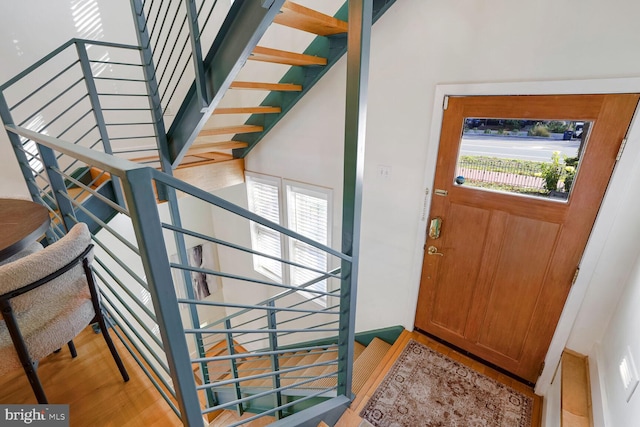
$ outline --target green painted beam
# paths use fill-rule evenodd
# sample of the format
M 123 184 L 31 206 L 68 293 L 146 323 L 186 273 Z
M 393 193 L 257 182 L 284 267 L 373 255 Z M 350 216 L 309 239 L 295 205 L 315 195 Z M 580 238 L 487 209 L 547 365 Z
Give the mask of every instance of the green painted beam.
M 194 82 L 187 94 L 167 134 L 169 151 L 172 167 L 177 167 L 223 96 L 253 50 L 281 8 L 285 0 L 235 0 L 213 44 L 204 60 L 204 67 L 206 90 L 207 94 L 212 94 L 210 104 L 203 108 L 202 100 Z
M 250 145 L 245 148 L 232 150 L 235 158 L 244 158 L 256 145 L 330 69 L 347 51 L 347 39 L 346 34 L 325 37 L 317 36 L 303 53 L 309 55 L 327 57 L 327 66 L 292 66 L 278 83 L 287 83 L 300 84 L 303 88 L 301 92 L 284 92 L 272 91 L 265 98 L 261 104 L 263 106 L 277 106 L 281 108 L 281 113 L 275 114 L 252 114 L 244 124 L 259 125 L 265 129 L 260 133 L 244 134 L 236 134 L 231 140 L 246 142 Z M 373 18 L 374 23 L 394 4 L 396 0 L 373 0 Z M 347 21 L 348 9 L 346 2 L 333 17 Z

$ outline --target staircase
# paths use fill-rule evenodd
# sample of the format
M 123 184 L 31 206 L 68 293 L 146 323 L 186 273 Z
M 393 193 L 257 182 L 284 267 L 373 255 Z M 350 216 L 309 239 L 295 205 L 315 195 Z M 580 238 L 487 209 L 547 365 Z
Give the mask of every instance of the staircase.
M 186 425 L 199 425 L 202 419 L 234 407 L 238 412 L 260 412 L 243 418 L 247 423 L 262 416 L 306 418 L 309 406 L 316 405 L 310 415 L 343 413 L 351 398 L 350 380 L 359 388 L 361 374 L 351 375 L 351 369 L 366 373 L 369 362 L 384 346 L 376 341 L 361 352 L 352 367 L 348 364 L 354 325 L 354 290 L 357 241 L 339 251 L 281 226 L 211 194 L 213 190 L 243 182 L 244 157 L 346 51 L 346 4 L 333 17 L 285 0 L 236 0 L 231 4 L 214 0 L 160 1 L 131 0 L 139 44 L 134 46 L 73 38 L 0 87 L 0 114 L 33 201 L 46 205 L 53 219 L 46 242 L 57 241 L 77 222 L 89 223 L 95 248 L 94 270 L 106 315 L 115 332 L 164 399 Z M 320 249 L 337 267 L 326 272 L 296 264 L 318 275 L 307 283 L 294 286 L 284 281 L 263 280 L 241 271 L 196 267 L 190 264 L 187 248 L 197 241 L 260 256 L 241 240 L 221 241 L 212 232 L 182 221 L 192 215 L 184 209 L 186 198 L 204 211 L 223 210 L 232 222 L 246 224 L 251 220 L 273 231 L 284 241 L 291 238 Z M 251 294 L 239 301 L 198 301 L 191 286 L 195 273 L 218 276 L 233 284 L 261 287 L 256 294 L 273 296 L 257 304 Z M 271 25 L 313 35 L 310 44 L 303 52 L 288 51 L 259 41 Z M 351 211 L 362 188 L 352 165 L 345 160 L 344 211 Z M 257 353 L 253 344 L 203 350 L 209 337 L 222 334 L 231 342 L 240 335 L 269 348 Z M 225 309 L 227 317 L 211 324 L 199 321 L 199 310 L 208 305 Z M 282 76 L 270 79 L 243 78 L 245 74 L 260 74 L 248 67 L 280 67 Z M 373 0 L 374 22 L 396 0 Z M 350 239 L 359 220 L 355 215 L 343 224 L 342 234 Z M 358 159 L 357 138 L 345 144 L 345 158 Z M 323 343 L 308 347 L 298 343 L 338 336 L 340 345 Z M 329 292 L 315 290 L 310 286 L 322 280 L 333 283 Z M 297 296 L 301 289 L 315 297 L 301 302 L 283 297 Z M 244 323 L 234 316 L 249 312 L 253 320 Z M 321 306 L 312 300 L 321 297 L 330 303 Z M 360 93 L 348 75 L 347 86 Z M 292 264 L 288 259 L 274 257 L 275 262 Z
M 318 377 L 325 377 L 291 389 L 287 393 L 283 393 L 283 403 L 295 402 L 298 397 L 310 395 L 319 390 L 323 390 L 336 386 L 336 360 L 335 347 L 326 347 L 310 351 L 296 351 L 282 354 L 279 358 L 279 367 L 286 372 L 280 375 L 280 385 L 290 385 Z M 366 382 L 392 346 L 379 338 L 375 338 L 366 346 L 355 341 L 354 351 L 353 392 L 358 394 Z M 260 393 L 272 387 L 271 379 L 251 378 L 271 371 L 272 357 L 262 356 L 258 353 L 254 353 L 249 356 L 237 360 L 237 374 L 240 379 L 245 379 L 240 382 L 244 394 L 248 395 Z M 218 361 L 209 363 L 209 374 L 212 381 L 224 382 L 234 377 L 228 368 Z M 219 412 L 211 421 L 210 426 L 227 426 L 232 421 L 241 420 L 243 416 L 229 410 Z M 233 383 L 214 387 L 215 395 L 219 402 L 226 402 L 234 399 Z M 241 412 L 261 412 L 272 406 L 272 398 L 252 400 L 250 405 L 244 406 Z M 217 344 L 207 354 L 222 356 L 229 355 L 225 345 Z M 319 395 L 318 400 L 335 396 L 335 392 L 327 395 Z M 294 413 L 302 409 L 292 405 L 289 413 Z M 263 418 L 254 425 L 263 425 Z

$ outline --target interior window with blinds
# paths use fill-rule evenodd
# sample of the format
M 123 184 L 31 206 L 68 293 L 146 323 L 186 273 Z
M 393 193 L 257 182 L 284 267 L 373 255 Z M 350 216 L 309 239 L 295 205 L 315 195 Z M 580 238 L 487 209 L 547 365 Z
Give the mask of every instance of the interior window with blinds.
M 247 174 L 246 178 L 249 210 L 275 223 L 281 224 L 280 195 L 280 179 L 276 178 L 252 175 Z M 280 233 L 270 228 L 252 221 L 250 227 L 252 248 L 257 252 L 279 258 L 282 258 L 282 245 Z M 283 271 L 281 262 L 264 256 L 253 255 L 254 270 L 274 280 L 283 282 Z
M 329 246 L 329 212 L 330 190 L 315 188 L 286 183 L 287 203 L 287 212 L 288 228 L 319 243 Z M 313 270 L 295 266 L 291 267 L 291 283 L 298 286 L 306 284 L 322 275 L 318 271 L 326 272 L 328 268 L 328 260 L 327 253 L 313 246 L 294 239 L 289 239 L 289 249 L 290 259 L 294 262 L 312 268 Z M 326 306 L 326 297 L 315 293 L 307 292 L 300 292 L 306 297 Z M 327 279 L 305 286 L 310 290 L 327 291 Z
M 280 178 L 261 175 L 247 172 L 246 177 L 249 210 L 259 215 L 326 246 L 330 246 L 330 219 L 332 194 L 330 189 L 284 180 L 284 185 Z M 252 222 L 251 227 L 252 249 L 259 253 L 288 260 L 303 267 L 287 264 L 259 255 L 253 255 L 254 270 L 270 278 L 287 284 L 304 287 L 307 291 L 299 291 L 302 296 L 326 307 L 326 297 L 313 292 L 313 290 L 327 292 L 327 279 L 312 282 L 328 270 L 328 256 L 325 252 L 313 246 L 291 238 L 284 240 L 281 234 L 265 226 Z

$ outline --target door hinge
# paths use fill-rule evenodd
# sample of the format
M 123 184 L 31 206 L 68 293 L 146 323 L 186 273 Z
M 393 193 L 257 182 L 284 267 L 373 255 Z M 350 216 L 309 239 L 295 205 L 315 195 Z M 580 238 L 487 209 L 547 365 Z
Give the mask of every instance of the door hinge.
M 574 285 L 577 280 L 579 274 L 580 268 L 581 267 L 577 267 L 572 280 L 571 285 L 572 286 Z
M 624 138 L 620 146 L 618 153 L 616 157 L 616 161 L 620 160 L 620 159 L 625 148 L 628 140 L 627 138 Z
M 446 196 L 448 195 L 448 191 L 446 190 L 439 189 L 435 189 L 434 192 L 435 195 L 442 196 Z
M 546 365 L 545 361 L 544 360 L 541 364 L 538 375 L 538 377 L 541 376 Z
M 449 96 L 445 96 L 443 102 L 443 110 L 447 110 L 449 101 Z

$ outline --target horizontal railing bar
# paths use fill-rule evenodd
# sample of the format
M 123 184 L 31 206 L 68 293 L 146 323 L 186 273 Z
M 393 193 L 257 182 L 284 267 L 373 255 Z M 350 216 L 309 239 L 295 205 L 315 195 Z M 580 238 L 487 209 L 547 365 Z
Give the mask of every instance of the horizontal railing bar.
M 237 280 L 260 284 L 287 289 L 291 289 L 300 290 L 300 288 L 289 285 L 279 284 L 280 283 L 266 281 L 249 277 L 243 276 L 202 268 L 179 264 L 170 263 L 170 266 L 177 269 L 202 273 Z M 322 291 L 309 289 L 305 289 L 305 292 L 327 295 L 329 293 Z
M 168 105 L 170 104 L 185 73 L 190 63 L 192 63 L 191 59 L 193 56 L 193 54 L 190 54 L 187 59 L 180 74 L 177 79 L 170 96 L 169 97 L 166 103 Z M 161 100 L 162 103 L 165 97 L 167 92 L 166 92 L 162 95 Z M 171 78 L 172 76 L 173 78 L 173 72 L 172 74 Z M 169 83 L 171 80 L 170 78 Z M 185 45 L 186 47 L 186 42 Z
M 35 117 L 40 113 L 46 108 L 48 107 L 72 89 L 77 85 L 85 79 L 82 77 L 76 81 L 52 99 L 50 100 L 20 123 L 19 122 L 18 126 L 24 126 L 24 124 L 28 122 Z M 45 127 L 49 125 L 48 122 Z
M 278 311 L 290 312 L 305 313 L 339 314 L 339 311 L 333 312 L 325 312 L 320 310 L 300 309 L 294 309 L 255 305 L 251 305 L 228 303 L 220 303 L 212 301 L 199 300 L 187 299 L 178 299 L 178 303 L 183 303 L 188 304 L 212 306 L 240 308 L 253 310 Z
M 135 280 L 146 290 L 149 291 L 148 285 L 119 258 L 109 249 L 93 234 L 92 239 L 122 268 Z
M 139 359 L 137 354 L 133 350 L 129 344 L 125 341 L 116 328 L 111 328 L 118 337 L 122 343 L 127 349 L 136 362 L 155 387 L 177 416 L 180 417 L 179 411 L 171 399 L 166 393 L 164 389 L 151 374 L 145 365 Z M 137 352 L 145 361 L 158 378 L 163 378 L 160 374 L 155 371 L 153 364 L 149 363 L 143 352 L 136 348 Z M 126 336 L 128 341 L 131 342 L 133 347 L 136 346 L 123 329 L 122 334 Z M 175 396 L 173 390 L 167 385 L 164 386 L 171 391 L 171 394 Z
M 165 90 L 161 97 L 161 103 L 168 105 L 174 94 L 177 88 L 180 83 L 180 79 L 184 74 L 189 65 L 194 63 L 191 61 L 192 56 L 190 53 L 184 60 L 182 71 L 179 75 L 173 86 L 173 90 L 169 99 L 165 103 L 165 98 L 169 92 L 172 80 L 178 68 L 179 62 L 175 67 L 170 75 L 169 79 L 165 84 Z M 181 55 L 178 59 L 180 61 L 182 57 Z M 163 84 L 160 80 L 159 84 Z M 184 46 L 186 48 L 186 42 Z
M 251 400 L 270 395 L 280 391 L 284 391 L 289 389 L 298 387 L 305 384 L 321 379 L 333 376 L 336 374 L 331 373 L 317 376 L 305 381 L 299 382 L 289 385 L 271 389 L 267 391 L 255 394 L 248 397 L 243 398 L 234 400 L 221 405 L 217 405 L 213 407 L 203 410 L 202 413 L 204 414 L 218 410 L 224 408 L 237 405 L 245 402 Z M 329 390 L 333 388 L 329 388 L 318 394 L 322 394 Z M 289 403 L 292 405 L 298 402 L 303 399 L 300 399 L 295 402 Z M 244 422 L 247 420 L 243 420 L 243 424 Z
M 335 365 L 339 362 L 337 360 L 333 360 L 306 365 L 298 365 L 276 371 L 242 377 L 201 385 L 196 387 L 199 390 L 205 390 L 210 388 L 226 386 L 226 385 L 240 383 L 246 381 L 270 377 L 270 376 L 279 375 L 311 368 L 321 366 Z M 271 367 L 263 368 L 264 369 L 271 369 Z M 294 377 L 286 377 L 289 378 L 296 378 Z M 308 377 L 300 377 L 303 378 L 310 378 Z
M 283 332 L 281 333 L 277 333 L 277 336 L 280 337 L 288 335 L 295 333 L 300 333 L 315 332 L 317 328 L 319 328 L 330 325 L 341 322 L 339 318 L 335 320 L 331 321 L 312 326 L 304 329 L 305 330 L 291 331 L 283 330 L 279 329 L 278 332 Z
M 141 64 L 128 63 L 113 61 L 89 60 L 90 63 L 102 64 L 115 65 L 130 66 L 143 67 L 143 65 Z
M 139 108 L 102 108 L 102 111 L 151 111 L 151 109 L 149 108 L 145 108 L 141 107 Z
M 243 334 L 256 333 L 260 334 L 275 333 L 286 333 L 315 332 L 338 332 L 340 329 L 314 329 L 310 328 L 302 329 L 274 329 L 270 328 L 260 329 L 242 329 L 238 330 L 234 328 L 231 331 L 235 334 Z M 190 334 L 220 334 L 229 332 L 228 330 L 224 329 L 217 330 L 215 329 L 184 329 L 184 332 Z
M 146 14 L 146 18 L 144 21 L 144 27 L 141 32 L 143 32 L 149 28 L 148 26 L 151 18 L 153 9 L 154 2 L 155 1 L 151 0 L 148 10 Z M 160 16 L 160 13 L 164 0 L 161 0 L 158 11 L 155 15 L 155 19 L 149 30 L 149 39 L 151 39 L 151 36 L 156 27 L 157 22 Z M 146 0 L 142 0 L 142 10 L 143 12 L 146 5 Z
M 287 236 L 308 244 L 343 260 L 350 262 L 353 261 L 351 257 L 336 250 L 306 237 L 296 232 L 290 230 L 278 224 L 268 220 L 248 210 L 235 205 L 223 199 L 169 175 L 153 170 L 154 177 L 156 180 L 185 193 L 209 203 L 217 206 L 225 210 L 243 217 L 272 229 Z
M 76 139 L 73 143 L 74 145 L 77 144 L 83 139 L 90 133 L 99 126 L 96 124 L 93 125 L 93 126 L 86 131 L 83 135 Z M 99 142 L 101 142 L 101 138 L 95 142 L 89 147 L 91 148 L 95 147 L 95 145 Z
M 249 253 L 267 258 L 289 265 L 301 268 L 321 274 L 325 276 L 325 278 L 332 277 L 332 278 L 341 279 L 340 275 L 309 267 L 298 263 L 283 259 L 242 246 L 229 242 L 224 241 L 213 237 L 180 227 L 175 226 L 167 223 L 161 223 L 162 227 L 166 229 L 184 234 L 228 247 L 244 252 Z
M 130 123 L 106 123 L 106 126 L 120 126 L 147 125 L 152 125 L 156 123 L 157 122 L 134 122 Z
M 102 295 L 116 313 L 121 317 L 123 322 L 128 326 L 140 341 L 154 357 L 162 367 L 168 373 L 170 372 L 168 368 L 155 352 L 138 332 L 138 331 L 123 314 L 117 306 L 113 302 L 106 293 L 101 291 Z M 136 314 L 131 311 L 131 307 L 125 304 L 124 306 L 129 314 L 131 314 L 140 326 L 160 349 L 164 352 L 164 345 L 155 335 L 139 318 Z
M 166 51 L 170 36 L 177 21 L 176 19 L 173 19 L 163 43 L 162 48 L 158 49 L 159 45 L 160 36 L 164 27 L 164 22 L 161 26 L 161 30 L 156 41 L 152 43 L 154 43 L 155 47 L 153 50 L 155 52 L 160 52 L 157 57 L 156 64 L 157 65 L 156 70 L 160 68 L 162 63 L 163 57 Z M 172 53 L 175 52 L 176 45 L 184 28 L 187 19 L 187 15 L 185 12 L 182 22 L 179 26 L 174 38 L 174 43 L 169 54 L 169 59 L 166 60 L 167 66 L 172 58 Z M 176 65 L 179 61 L 179 59 L 183 52 L 180 52 L 180 56 L 175 61 Z M 160 83 L 162 80 L 163 73 L 158 81 Z M 166 72 L 167 67 L 164 65 L 164 69 Z M 152 37 L 150 36 L 149 40 L 151 43 Z M 168 14 L 168 8 L 167 11 Z
M 323 315 L 324 314 L 334 314 L 334 312 L 331 312 L 327 311 L 326 313 L 322 311 L 318 312 L 320 313 L 310 313 L 284 320 L 278 322 L 278 325 L 281 326 L 287 323 L 294 322 L 298 320 L 304 319 L 304 318 L 312 316 L 315 314 Z M 331 307 L 332 308 L 339 308 L 339 304 Z
M 80 39 L 73 39 L 74 42 L 81 44 L 93 45 L 110 47 L 117 48 L 133 50 L 141 50 L 141 46 L 125 44 L 120 43 L 108 42 L 96 40 Z
M 133 252 L 140 257 L 140 250 L 130 242 L 124 238 L 121 234 L 117 232 L 111 227 L 90 211 L 84 207 L 81 203 L 74 199 L 65 192 L 60 190 L 59 193 L 68 200 L 69 200 L 72 205 L 81 210 L 94 221 L 102 228 L 106 230 L 123 244 L 129 248 Z
M 90 114 L 91 114 L 92 110 L 90 109 L 81 116 L 70 125 L 62 132 L 56 136 L 57 139 L 61 138 L 64 134 L 70 130 L 77 124 Z M 49 124 L 50 125 L 56 120 L 61 117 L 63 116 L 61 115 L 56 118 L 56 119 L 51 121 Z M 67 112 L 68 110 L 64 112 L 63 113 L 63 114 Z M 89 95 L 85 95 L 86 98 Z M 75 105 L 71 107 L 69 108 L 71 108 L 75 106 Z M 82 98 L 81 100 L 78 101 L 82 101 Z
M 169 14 L 169 10 L 170 2 L 167 6 L 164 11 L 164 16 L 161 23 L 160 22 L 160 27 L 157 26 L 157 22 L 161 14 L 162 6 L 163 2 L 160 3 L 158 10 L 154 23 L 150 30 L 149 35 L 149 42 L 154 44 L 156 48 L 165 27 L 165 23 Z M 172 19 L 170 28 L 165 39 L 165 45 L 172 31 L 173 27 L 175 23 L 175 19 Z M 157 27 L 159 29 L 156 40 L 152 42 L 154 34 Z M 158 49 L 153 49 L 154 52 Z M 151 9 L 148 11 L 151 12 Z
M 172 82 L 179 65 L 183 62 L 188 65 L 191 61 L 191 53 L 189 53 L 183 61 L 183 56 L 186 51 L 186 49 L 189 39 L 188 33 L 185 37 L 185 41 L 180 52 L 175 60 L 174 66 L 170 68 L 168 67 L 169 61 L 167 61 L 167 66 L 164 67 L 157 84 L 161 85 L 164 84 L 167 89 L 163 94 L 161 98 L 161 102 L 168 92 L 169 85 Z M 169 75 L 169 79 L 164 83 L 164 77 L 166 76 L 166 72 L 170 69 L 172 70 Z M 176 39 L 176 43 L 174 43 L 174 50 L 179 39 L 179 35 Z M 168 58 L 171 59 L 171 57 Z M 183 67 L 184 70 L 184 64 Z
M 113 154 L 121 154 L 132 153 L 145 152 L 149 152 L 154 151 L 152 152 L 156 152 L 159 150 L 156 148 L 148 148 L 146 149 L 124 150 L 113 151 Z
M 0 91 L 4 91 L 15 83 L 35 70 L 45 63 L 53 58 L 66 49 L 74 43 L 74 39 L 71 39 L 60 46 L 21 72 L 1 85 L 0 86 Z
M 157 319 L 155 313 L 153 312 L 126 286 L 122 282 L 113 271 L 106 266 L 99 257 L 95 257 L 96 261 L 105 271 L 122 289 L 145 313 L 153 322 L 157 324 Z M 105 278 L 94 268 L 94 272 L 100 277 L 102 281 L 111 291 L 116 297 L 123 305 L 128 306 L 121 298 L 122 298 L 119 293 L 115 291 Z M 140 323 L 143 319 L 135 319 Z
M 59 77 L 81 61 L 76 60 L 57 74 L 51 78 L 24 98 L 9 108 L 11 112 L 12 111 L 30 98 Z
M 331 312 L 329 311 L 325 312 L 323 311 L 319 311 L 321 312 L 307 314 L 289 319 L 280 321 L 279 320 L 278 325 L 282 325 L 293 321 L 299 320 L 303 318 L 308 317 L 314 314 L 333 314 L 336 312 Z M 332 308 L 339 308 L 340 306 L 339 304 L 331 307 Z
M 64 169 L 64 173 L 68 173 L 74 166 L 80 162 L 80 160 L 78 159 L 73 159 L 75 160 Z M 102 140 L 98 138 L 93 144 L 88 147 L 89 149 L 93 149 L 98 143 L 102 142 Z M 66 154 L 62 153 L 55 158 L 58 160 L 64 156 Z M 92 131 L 96 126 L 89 130 Z M 76 145 L 78 141 L 77 140 Z
M 214 2 L 207 15 L 202 26 L 201 27 L 200 32 L 201 36 L 203 34 L 206 27 L 209 22 L 218 0 L 214 0 Z M 199 17 L 202 10 L 202 7 L 198 13 L 198 17 Z
M 114 96 L 133 97 L 148 97 L 148 95 L 147 93 L 141 94 L 121 93 L 98 93 L 99 96 Z
M 320 345 L 278 350 L 254 352 L 255 353 L 236 353 L 232 355 L 225 355 L 190 359 L 192 364 L 213 362 L 247 358 L 247 359 L 254 358 L 259 358 L 274 355 L 283 355 L 287 353 L 307 351 L 310 355 L 315 350 L 320 350 L 336 348 L 337 350 L 337 344 L 330 344 L 326 345 Z
M 150 80 L 140 79 L 123 78 L 109 77 L 93 77 L 94 80 L 102 80 L 115 81 L 136 82 L 146 83 Z
M 120 137 L 113 137 L 109 139 L 112 141 L 121 140 L 140 139 L 154 138 L 155 140 L 156 136 L 154 135 L 151 135 L 147 136 L 140 136 Z
M 63 176 L 77 186 L 88 192 L 103 202 L 124 215 L 129 216 L 129 213 L 123 208 L 119 205 L 114 202 L 101 194 L 96 190 L 89 187 L 69 175 L 62 172 L 56 167 L 52 167 L 51 169 Z

